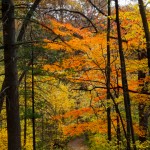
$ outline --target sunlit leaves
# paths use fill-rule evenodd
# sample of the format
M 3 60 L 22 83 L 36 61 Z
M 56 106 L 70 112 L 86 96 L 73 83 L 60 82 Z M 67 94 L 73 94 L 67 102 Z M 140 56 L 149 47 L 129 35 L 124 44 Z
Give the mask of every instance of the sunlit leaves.
M 98 120 L 91 122 L 87 122 L 83 123 L 70 125 L 65 127 L 64 125 L 63 130 L 63 131 L 65 135 L 70 136 L 79 135 L 85 132 L 89 132 L 88 131 L 93 133 L 97 133 L 97 132 L 101 133 L 105 133 L 107 129 L 105 128 L 105 124 L 106 125 L 104 120 Z
M 4 149 L 5 149 L 9 148 L 7 146 L 8 143 L 7 142 L 7 129 L 6 128 L 2 128 L 0 131 L 0 140 L 1 138 L 0 143 L 0 147 Z
M 76 28 L 72 25 L 67 23 L 62 24 L 55 20 L 51 19 L 50 22 L 50 26 L 56 35 L 59 37 L 53 41 L 46 39 L 44 40 L 45 44 L 44 48 L 48 50 L 60 51 L 64 51 L 65 55 L 64 60 L 56 62 L 52 64 L 47 64 L 43 66 L 43 69 L 49 71 L 50 73 L 54 73 L 54 78 L 60 76 L 66 79 L 75 85 L 75 89 L 82 90 L 93 94 L 85 100 L 90 102 L 87 106 L 80 108 L 78 107 L 69 111 L 67 111 L 63 114 L 54 115 L 52 119 L 61 121 L 67 120 L 68 124 L 62 123 L 64 135 L 70 136 L 79 135 L 87 131 L 94 132 L 102 133 L 106 133 L 106 123 L 103 119 L 103 115 L 106 115 L 105 112 L 108 106 L 113 108 L 114 104 L 110 99 L 109 105 L 105 103 L 107 98 L 106 97 L 107 63 L 107 45 L 111 46 L 110 47 L 111 63 L 110 65 L 111 75 L 110 83 L 111 87 L 111 93 L 114 98 L 116 104 L 117 104 L 121 111 L 123 118 L 125 117 L 124 110 L 122 106 L 123 103 L 122 88 L 119 54 L 118 51 L 117 32 L 115 20 L 115 16 L 110 16 L 111 20 L 111 36 L 109 44 L 106 37 L 108 35 L 105 31 L 106 27 L 106 23 L 100 23 L 99 29 L 104 29 L 97 33 L 93 33 L 92 31 L 85 29 Z M 141 71 L 148 73 L 147 60 L 145 55 L 145 59 L 139 60 L 138 53 L 145 52 L 146 44 L 144 34 L 140 17 L 136 7 L 129 8 L 123 7 L 120 11 L 121 30 L 123 46 L 123 51 L 125 56 L 126 62 L 126 66 L 129 89 L 131 93 L 136 93 L 135 95 L 130 94 L 134 104 L 138 104 L 140 102 L 149 103 L 149 96 L 140 94 L 143 87 L 139 88 L 139 85 L 144 83 L 149 80 L 149 77 L 144 80 L 138 80 L 138 72 Z M 115 111 L 111 113 L 112 121 L 115 128 L 117 125 L 117 120 L 116 122 L 117 115 Z M 135 109 L 137 109 L 137 105 L 135 105 Z M 148 90 L 150 85 L 147 85 Z M 137 135 L 141 133 L 136 132 Z M 133 122 L 137 121 L 136 118 Z M 135 127 L 136 129 L 136 124 L 134 123 Z M 91 120 L 89 121 L 89 117 Z

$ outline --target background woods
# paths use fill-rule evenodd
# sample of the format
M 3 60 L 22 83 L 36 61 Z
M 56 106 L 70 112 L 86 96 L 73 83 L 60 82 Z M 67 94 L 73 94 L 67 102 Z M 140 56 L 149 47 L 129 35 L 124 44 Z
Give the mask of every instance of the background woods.
M 60 149 L 69 149 L 66 143 L 78 138 L 85 141 L 88 148 L 92 150 L 129 149 L 150 149 L 150 127 L 149 123 L 150 109 L 150 89 L 149 85 L 150 79 L 149 75 L 150 63 L 150 36 L 149 31 L 150 17 L 150 12 L 149 1 L 143 0 L 124 2 L 125 1 L 87 0 L 33 0 L 24 1 L 12 0 L 1 0 L 0 27 L 0 81 L 1 85 L 0 98 L 0 146 L 2 149 L 17 150 L 24 149 L 29 150 L 41 149 L 45 150 Z

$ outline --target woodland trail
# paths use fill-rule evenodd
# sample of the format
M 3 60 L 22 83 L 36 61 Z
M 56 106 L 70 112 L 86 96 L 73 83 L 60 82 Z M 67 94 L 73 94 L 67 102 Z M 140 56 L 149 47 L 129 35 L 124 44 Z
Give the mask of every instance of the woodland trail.
M 76 138 L 68 143 L 68 150 L 88 150 L 88 148 L 84 143 L 84 138 L 83 137 L 79 137 L 77 138 Z

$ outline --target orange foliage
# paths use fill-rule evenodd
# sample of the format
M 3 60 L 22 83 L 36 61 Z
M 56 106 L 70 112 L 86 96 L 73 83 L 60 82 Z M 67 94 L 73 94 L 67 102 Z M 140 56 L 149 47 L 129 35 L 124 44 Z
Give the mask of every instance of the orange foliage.
M 44 40 L 45 44 L 44 48 L 51 50 L 61 50 L 65 51 L 68 55 L 68 57 L 64 58 L 61 62 L 57 62 L 51 65 L 44 65 L 42 69 L 47 70 L 60 74 L 63 73 L 67 79 L 73 82 L 85 82 L 90 84 L 88 85 L 106 87 L 107 48 L 107 44 L 111 45 L 110 46 L 111 52 L 111 85 L 112 87 L 111 92 L 114 93 L 113 87 L 117 87 L 117 83 L 120 87 L 122 87 L 121 83 L 120 62 L 118 52 L 118 44 L 116 39 L 117 35 L 116 24 L 112 22 L 111 37 L 113 37 L 108 44 L 107 42 L 106 33 L 102 31 L 96 34 L 86 29 L 82 30 L 74 27 L 70 24 L 66 23 L 62 24 L 55 20 L 51 20 L 49 27 L 53 30 L 55 34 L 59 35 L 61 38 L 53 42 L 47 39 Z M 137 54 L 137 50 L 141 51 L 146 48 L 146 45 L 141 21 L 139 15 L 138 10 L 133 8 L 134 10 L 124 11 L 126 10 L 120 10 L 121 28 L 123 43 L 123 48 L 125 57 L 128 61 L 126 63 L 126 68 L 128 76 L 129 89 L 138 92 L 138 88 L 140 83 L 150 81 L 150 76 L 141 81 L 138 81 L 137 76 L 137 71 L 141 70 L 146 73 L 148 71 L 146 59 L 138 60 Z M 94 121 L 68 125 L 63 127 L 64 134 L 68 136 L 78 135 L 86 131 L 95 132 L 99 132 L 101 133 L 106 132 L 106 123 L 103 119 Z M 76 119 L 80 116 L 85 115 L 87 116 L 99 112 L 100 108 L 96 107 L 94 111 L 91 107 L 85 107 L 77 110 L 73 110 L 62 115 L 52 117 L 56 120 L 60 120 L 63 118 L 70 118 L 70 120 Z M 104 100 L 106 97 L 106 89 L 100 89 L 102 88 L 94 90 L 102 96 L 96 96 L 93 99 L 92 105 L 96 105 L 100 100 Z M 140 94 L 135 94 L 132 98 L 137 102 L 143 102 L 150 99 L 148 95 Z M 114 123 L 116 126 L 116 115 L 113 114 L 114 118 L 112 117 Z M 68 69 L 73 69 L 69 73 Z M 101 24 L 102 27 L 106 25 Z M 116 78 L 118 77 L 118 83 Z M 119 90 L 122 91 L 122 88 Z M 120 91 L 120 95 L 122 94 Z
M 86 122 L 78 124 L 73 124 L 68 126 L 64 126 L 63 129 L 63 131 L 64 135 L 69 136 L 79 135 L 87 131 L 91 132 L 92 133 L 106 133 L 107 131 L 106 126 L 106 122 L 103 120 L 95 120 L 97 121 L 90 122 Z
M 93 112 L 92 109 L 93 108 L 87 107 L 86 108 L 82 108 L 77 110 L 73 110 L 68 112 L 63 115 L 58 116 L 54 116 L 53 119 L 57 120 L 58 119 L 67 118 L 71 117 L 69 118 L 73 120 L 86 113 L 87 115 L 87 113 L 91 114 Z
M 106 99 L 106 94 L 99 96 L 94 98 L 93 100 L 94 102 L 98 102 L 98 101 Z

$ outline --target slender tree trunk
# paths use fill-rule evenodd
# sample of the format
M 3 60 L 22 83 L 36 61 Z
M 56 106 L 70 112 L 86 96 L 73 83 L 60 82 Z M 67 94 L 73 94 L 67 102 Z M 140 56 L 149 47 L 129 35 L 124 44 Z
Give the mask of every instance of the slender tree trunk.
M 117 114 L 117 144 L 119 149 L 120 146 L 121 136 L 120 132 L 121 134 L 120 127 L 120 122 L 119 124 L 120 120 L 119 122 L 119 116 Z
M 124 123 L 120 112 L 118 106 L 118 104 L 116 103 L 114 98 L 112 94 L 110 92 L 110 96 L 113 102 L 117 116 L 117 119 L 121 119 L 120 120 L 123 130 L 125 138 L 127 139 L 127 136 Z M 118 89 L 117 87 L 117 91 L 115 91 L 115 97 L 118 98 L 119 96 L 119 80 L 118 79 L 119 75 L 117 69 L 116 72 L 117 85 Z M 117 135 L 121 134 L 119 133 L 118 132 L 120 129 L 118 130 L 118 125 L 117 127 Z M 119 140 L 121 140 L 121 138 L 118 138 L 118 135 L 117 138 Z M 118 120 L 117 124 L 119 122 Z M 120 128 L 120 124 L 119 127 Z
M 146 104 L 140 103 L 139 104 L 139 126 L 141 133 L 142 131 L 142 136 L 140 133 L 139 138 L 139 139 L 142 143 L 143 142 L 147 140 L 147 136 L 148 124 L 148 116 L 145 110 L 146 108 Z
M 64 21 L 64 18 L 63 11 L 61 10 L 60 12 L 60 20 L 63 24 Z M 63 9 L 64 4 L 64 0 L 59 0 L 59 4 L 60 8 L 61 9 Z
M 33 150 L 36 150 L 36 144 L 35 129 L 35 98 L 34 93 L 35 95 L 34 90 L 34 52 L 32 48 L 32 126 L 33 140 Z
M 141 102 L 140 102 L 138 107 L 139 109 L 139 127 L 141 131 L 144 134 L 140 135 L 139 136 L 139 140 L 142 142 L 146 141 L 147 137 L 148 121 L 148 117 L 147 113 L 146 108 L 147 107 L 145 103 Z M 144 0 L 138 0 L 140 13 L 141 15 L 144 31 L 146 39 L 146 43 L 147 55 L 148 63 L 149 73 L 150 75 L 150 36 L 148 23 L 146 15 L 144 6 L 143 1 Z M 144 72 L 140 71 L 138 73 L 138 79 L 141 80 L 139 79 L 143 79 L 147 76 L 146 75 Z M 139 57 L 139 61 L 140 60 L 145 58 L 145 53 L 141 52 L 139 52 L 138 59 Z M 146 93 L 149 91 L 145 91 L 144 85 L 140 85 L 138 86 L 143 86 L 143 88 L 141 92 L 142 93 Z M 145 84 L 146 86 L 148 85 L 146 84 Z
M 24 86 L 24 93 L 25 91 L 24 96 L 24 101 L 25 99 L 24 104 L 25 102 L 24 106 L 25 110 L 24 111 L 24 148 L 26 144 L 27 128 L 27 116 L 26 118 L 27 112 L 27 84 L 26 79 L 26 75 L 25 73 L 24 84 L 25 88 Z
M 21 130 L 20 127 L 19 108 L 18 89 L 18 77 L 17 64 L 17 60 L 16 47 L 14 46 L 15 42 L 15 29 L 14 10 L 14 5 L 13 0 L 2 0 L 2 17 L 3 29 L 4 55 L 5 75 L 5 86 L 9 88 L 5 90 L 6 96 L 6 107 L 7 121 L 8 141 L 8 150 L 20 150 L 21 148 L 21 138 L 20 134 Z
M 42 115 L 42 126 L 41 124 L 42 128 L 41 136 L 42 144 L 42 149 L 44 149 L 44 112 Z
M 107 68 L 106 72 L 107 70 L 106 74 L 107 80 L 107 98 L 109 101 L 110 97 L 110 17 L 109 17 L 111 14 L 110 4 L 110 0 L 108 0 L 108 12 L 107 27 L 107 65 L 106 70 Z M 108 105 L 107 112 L 107 120 L 108 124 L 107 122 L 108 128 L 107 126 L 108 130 L 108 139 L 110 142 L 111 138 L 111 110 L 110 105 L 109 107 Z M 109 103 L 107 104 L 109 105 Z
M 119 113 L 117 113 L 117 145 L 118 145 L 118 149 L 120 149 L 120 141 L 121 141 L 120 120 L 121 120 L 121 122 L 124 122 L 121 119 L 123 119 L 119 117 Z M 116 85 L 117 84 L 117 86 L 118 87 L 115 93 L 117 99 L 119 97 L 119 74 L 118 73 L 117 67 L 115 66 L 116 69 L 116 79 L 117 79 Z M 125 132 L 125 138 L 126 138 L 126 132 Z M 116 104 L 117 106 L 116 106 L 118 108 L 118 104 Z M 124 126 L 123 126 L 124 131 L 125 131 Z M 119 118 L 120 118 L 120 119 Z M 123 123 L 122 123 L 123 124 Z
M 35 0 L 35 1 L 32 6 L 28 13 L 27 14 L 22 24 L 19 34 L 17 38 L 17 41 L 22 41 L 23 36 L 29 23 L 32 16 L 37 7 L 42 0 Z
M 146 111 L 146 104 L 143 102 L 139 102 L 138 108 L 139 112 L 139 128 L 142 133 L 142 134 L 139 135 L 139 140 L 142 142 L 146 141 L 147 132 L 148 126 L 148 117 Z M 138 80 L 141 80 L 145 78 L 146 76 L 146 75 L 143 71 L 139 70 L 138 73 Z M 140 60 L 144 59 L 146 55 L 145 52 L 139 52 L 138 55 L 138 59 Z M 141 89 L 141 94 L 147 93 L 148 92 L 143 90 L 145 89 L 144 86 L 144 82 L 143 84 L 139 84 L 139 88 L 140 86 L 142 90 Z
M 121 33 L 120 29 L 119 12 L 118 0 L 115 1 L 116 13 L 116 18 L 117 30 L 118 36 L 119 52 L 120 58 L 121 70 L 122 82 L 123 90 L 124 102 L 126 115 L 127 129 L 127 150 L 131 150 L 130 142 L 131 140 L 130 141 L 130 136 L 132 137 L 132 141 L 134 145 L 134 150 L 136 149 L 135 141 L 134 137 L 134 133 L 132 121 L 131 112 L 130 101 L 128 87 L 126 72 L 125 58 L 124 57 L 122 43 Z
M 148 23 L 146 15 L 144 6 L 143 1 L 144 0 L 138 0 L 140 13 L 141 15 L 143 26 L 145 34 L 146 41 L 147 55 L 148 63 L 149 73 L 150 75 L 150 36 Z

